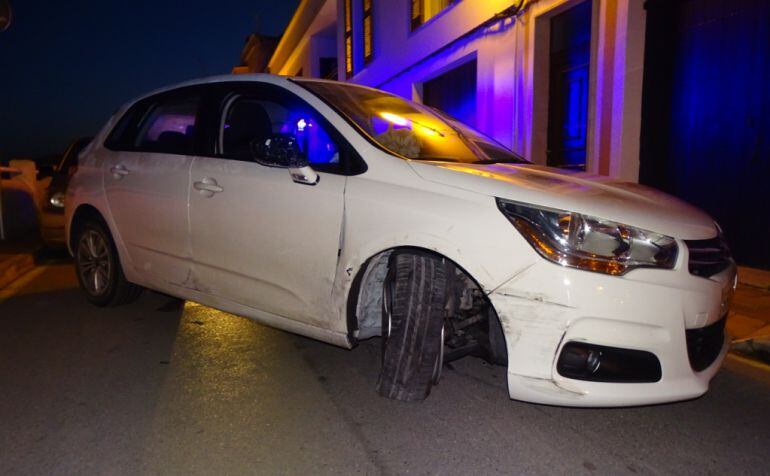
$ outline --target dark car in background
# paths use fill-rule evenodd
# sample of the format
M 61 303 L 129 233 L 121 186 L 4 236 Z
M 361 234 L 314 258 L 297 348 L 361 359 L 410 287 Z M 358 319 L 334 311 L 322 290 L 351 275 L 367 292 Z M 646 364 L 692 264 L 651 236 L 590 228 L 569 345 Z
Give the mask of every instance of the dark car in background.
M 56 164 L 52 173 L 52 179 L 46 191 L 45 199 L 41 209 L 40 224 L 41 235 L 46 245 L 58 247 L 65 245 L 64 224 L 64 197 L 71 177 L 78 165 L 78 155 L 91 141 L 92 137 L 83 137 L 72 142 L 61 157 L 60 161 Z

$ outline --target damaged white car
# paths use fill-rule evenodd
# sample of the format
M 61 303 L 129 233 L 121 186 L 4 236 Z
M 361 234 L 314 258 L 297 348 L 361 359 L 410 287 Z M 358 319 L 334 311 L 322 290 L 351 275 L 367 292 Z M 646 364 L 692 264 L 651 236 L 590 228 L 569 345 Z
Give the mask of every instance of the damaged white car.
M 207 78 L 155 92 L 123 106 L 82 155 L 66 199 L 67 235 L 83 290 L 92 303 L 103 306 L 127 303 L 145 287 L 248 317 L 266 324 L 348 348 L 376 335 L 384 338 L 382 366 L 376 391 L 390 399 L 417 400 L 427 397 L 445 362 L 472 354 L 507 367 L 509 397 L 525 401 L 574 406 L 636 405 L 688 399 L 705 393 L 726 352 L 725 320 L 736 277 L 735 266 L 716 223 L 703 212 L 655 190 L 602 177 L 532 165 L 484 135 L 429 108 L 374 89 L 336 82 L 254 75 Z

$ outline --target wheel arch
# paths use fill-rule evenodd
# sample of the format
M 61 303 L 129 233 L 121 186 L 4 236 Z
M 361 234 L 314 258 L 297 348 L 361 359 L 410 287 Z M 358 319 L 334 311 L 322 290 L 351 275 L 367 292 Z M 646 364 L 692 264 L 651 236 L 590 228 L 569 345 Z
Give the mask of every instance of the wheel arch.
M 454 259 L 437 250 L 415 245 L 399 245 L 378 251 L 362 262 L 354 275 L 346 300 L 346 319 L 349 342 L 354 346 L 361 340 L 373 336 L 365 334 L 362 339 L 356 336 L 357 331 L 361 330 L 361 323 L 373 320 L 371 316 L 359 316 L 359 308 L 360 300 L 365 297 L 364 293 L 374 291 L 383 284 L 390 256 L 396 253 L 414 253 L 427 254 L 446 261 L 462 274 L 488 297 L 488 293 L 475 277 L 463 266 Z M 498 324 L 502 325 L 497 312 L 492 302 L 486 297 L 494 318 Z M 377 272 L 377 268 L 382 266 L 386 268 Z
M 71 254 L 74 253 L 72 246 L 77 235 L 82 228 L 83 224 L 91 220 L 95 220 L 102 223 L 112 232 L 106 220 L 101 212 L 94 206 L 86 203 L 78 205 L 69 222 L 68 230 L 66 235 L 68 248 Z

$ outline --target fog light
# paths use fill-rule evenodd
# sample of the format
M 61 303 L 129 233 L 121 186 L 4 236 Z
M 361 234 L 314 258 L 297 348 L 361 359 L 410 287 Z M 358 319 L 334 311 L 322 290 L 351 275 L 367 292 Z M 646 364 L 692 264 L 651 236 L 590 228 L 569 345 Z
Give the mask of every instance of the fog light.
M 658 382 L 661 377 L 661 369 L 659 360 L 654 354 L 644 351 L 603 346 L 579 342 L 569 342 L 563 347 L 557 363 L 557 372 L 562 376 L 573 379 L 600 382 L 635 383 Z

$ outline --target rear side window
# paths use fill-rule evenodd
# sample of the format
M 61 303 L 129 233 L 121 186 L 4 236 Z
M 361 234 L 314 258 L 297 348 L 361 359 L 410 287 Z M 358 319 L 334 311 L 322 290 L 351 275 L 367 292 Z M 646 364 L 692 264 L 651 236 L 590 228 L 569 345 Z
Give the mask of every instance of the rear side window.
M 131 108 L 117 124 L 106 141 L 105 146 L 113 150 L 134 151 L 189 155 L 194 153 L 194 141 L 200 103 L 200 95 L 197 89 L 162 94 L 142 101 Z
M 92 140 L 92 138 L 80 138 L 68 148 L 57 169 L 57 172 L 61 174 L 66 174 L 70 173 L 70 169 L 75 169 L 78 164 L 78 156 Z
M 195 124 L 199 100 L 197 95 L 192 96 L 178 97 L 160 103 L 150 108 L 140 126 L 138 134 L 134 141 L 133 149 L 150 152 L 177 154 L 193 154 Z
M 116 151 L 126 151 L 131 150 L 131 144 L 138 128 L 138 122 L 142 117 L 148 106 L 148 102 L 144 101 L 133 106 L 126 112 L 125 112 L 108 136 L 104 144 L 106 148 Z

